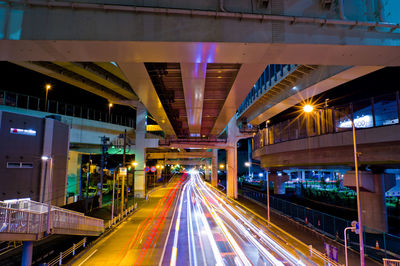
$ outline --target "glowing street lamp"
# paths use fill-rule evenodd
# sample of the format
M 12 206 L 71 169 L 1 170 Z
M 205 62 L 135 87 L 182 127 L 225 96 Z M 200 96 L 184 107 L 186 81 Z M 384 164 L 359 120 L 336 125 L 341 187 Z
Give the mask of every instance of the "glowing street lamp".
M 365 265 L 364 253 L 363 232 L 362 215 L 361 211 L 360 190 L 359 180 L 358 169 L 358 164 L 357 151 L 356 142 L 355 127 L 353 119 L 349 117 L 346 113 L 342 112 L 339 113 L 341 113 L 350 121 L 351 121 L 353 137 L 354 162 L 355 173 L 356 181 L 357 206 L 358 219 L 359 229 L 359 234 L 360 256 L 360 261 L 361 266 Z M 308 104 L 307 104 L 303 106 L 303 110 L 305 113 L 309 113 L 313 111 L 314 107 Z M 327 105 L 327 99 L 325 102 L 325 107 L 322 109 L 328 109 L 334 111 L 340 111 L 333 108 L 329 108 Z
M 220 164 L 219 167 L 220 169 L 224 169 L 225 167 L 225 165 L 224 164 Z
M 160 165 L 156 165 L 156 168 L 159 169 L 160 167 Z
M 134 167 L 138 166 L 138 162 L 134 161 L 130 164 Z
M 45 101 L 45 109 L 46 113 L 48 110 L 47 108 L 48 104 L 47 106 L 48 96 L 48 92 L 52 87 L 52 85 L 48 83 L 48 84 L 45 85 L 46 92 Z
M 109 108 L 109 114 L 108 115 L 109 121 L 111 124 L 111 109 L 113 106 L 112 102 L 111 104 L 110 102 L 108 106 Z
M 309 113 L 313 111 L 314 109 L 314 107 L 312 105 L 308 104 L 307 104 L 303 106 L 303 110 L 305 113 Z

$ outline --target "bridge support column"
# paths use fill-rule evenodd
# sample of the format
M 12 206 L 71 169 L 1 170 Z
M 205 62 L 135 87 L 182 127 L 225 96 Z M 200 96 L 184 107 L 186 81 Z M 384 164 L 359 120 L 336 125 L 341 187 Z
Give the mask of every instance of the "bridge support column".
M 24 241 L 23 244 L 22 260 L 21 263 L 22 266 L 30 266 L 32 263 L 33 244 L 33 242 L 31 241 Z
M 81 179 L 80 175 L 81 161 L 82 154 L 76 151 L 69 151 L 68 169 L 67 176 L 68 180 L 67 181 L 68 185 L 67 186 L 67 197 L 69 193 L 74 193 L 74 195 L 79 195 L 80 191 L 80 185 Z M 72 202 L 68 202 L 66 203 L 70 203 Z
M 226 169 L 227 167 L 227 195 L 232 198 L 237 199 L 237 150 L 235 145 L 233 148 L 230 148 L 226 150 L 227 162 Z
M 211 184 L 212 186 L 217 187 L 218 185 L 218 149 L 213 149 L 212 162 L 212 169 Z
M 146 110 L 143 105 L 144 104 L 139 103 L 137 107 L 136 122 L 136 150 L 134 151 L 135 155 L 135 161 L 139 164 L 135 168 L 134 186 L 135 192 L 135 197 L 144 198 L 145 196 L 145 174 L 144 170 L 145 164 L 145 144 L 146 122 L 146 118 L 147 114 Z
M 365 171 L 359 171 L 360 189 L 363 191 L 360 191 L 361 210 L 362 214 L 363 224 L 368 232 L 374 233 L 373 229 L 385 232 L 388 230 L 386 209 L 385 192 L 387 191 L 395 185 L 395 176 L 390 174 L 381 174 L 383 173 L 376 174 Z M 355 189 L 355 175 L 354 171 L 350 171 L 344 174 L 343 181 L 344 185 Z
M 210 164 L 208 159 L 206 160 L 205 171 L 205 179 L 208 181 L 210 181 L 210 172 L 211 172 L 210 168 Z
M 269 180 L 273 182 L 274 184 L 274 194 L 285 194 L 285 182 L 289 180 L 289 179 L 288 175 L 284 174 L 282 175 L 278 175 L 275 173 L 271 173 L 269 176 Z

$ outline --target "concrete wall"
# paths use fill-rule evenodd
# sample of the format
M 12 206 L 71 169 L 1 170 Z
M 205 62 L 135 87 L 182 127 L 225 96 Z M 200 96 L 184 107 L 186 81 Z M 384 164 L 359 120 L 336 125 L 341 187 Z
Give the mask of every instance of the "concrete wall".
M 253 157 L 259 159 L 263 167 L 277 167 L 296 166 L 319 165 L 348 165 L 352 166 L 354 162 L 352 131 L 324 135 L 284 142 L 267 146 L 253 152 Z M 390 126 L 380 127 L 365 129 L 356 129 L 357 149 L 361 154 L 359 160 L 359 165 L 368 164 L 393 164 L 400 163 L 400 125 L 394 125 Z
M 254 62 L 339 65 L 395 65 L 400 63 L 398 55 L 400 41 L 398 37 L 399 28 L 392 33 L 387 29 L 377 28 L 371 31 L 366 27 L 353 27 L 336 25 L 322 26 L 318 23 L 293 23 L 269 20 L 265 21 L 234 18 L 155 14 L 136 12 L 132 9 L 132 5 L 144 6 L 144 1 L 109 1 L 110 5 L 125 5 L 126 11 L 104 10 L 103 6 L 81 9 L 77 7 L 54 8 L 31 6 L 25 2 L 21 5 L 0 5 L 0 46 L 0 59 L 12 61 L 57 61 L 138 62 L 196 62 L 200 57 L 202 61 L 231 63 Z M 241 1 L 225 0 L 225 11 L 242 13 L 271 14 L 328 19 L 339 19 L 338 7 L 334 4 L 329 10 L 321 9 L 320 1 L 298 0 L 271 0 L 268 8 L 259 8 L 255 1 Z M 375 0 L 345 1 L 345 13 L 348 19 L 363 21 L 375 19 L 380 13 L 375 4 Z M 218 0 L 195 1 L 154 1 L 145 1 L 145 6 L 155 6 L 191 10 L 220 11 Z M 389 13 L 388 9 L 396 5 L 396 0 L 380 1 L 384 6 L 385 18 L 393 22 L 399 23 L 399 12 Z M 46 4 L 56 3 L 61 1 L 52 1 Z M 88 1 L 95 3 L 108 1 Z

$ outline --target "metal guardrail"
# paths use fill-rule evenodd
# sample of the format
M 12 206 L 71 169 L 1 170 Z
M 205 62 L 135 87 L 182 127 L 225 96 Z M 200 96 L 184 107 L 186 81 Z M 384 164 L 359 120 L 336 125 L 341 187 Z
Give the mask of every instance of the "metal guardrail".
M 81 247 L 85 248 L 87 240 L 87 238 L 85 237 L 79 242 L 75 244 L 73 244 L 73 246 L 67 250 L 63 252 L 60 252 L 59 256 L 57 257 L 56 257 L 47 263 L 43 264 L 46 266 L 61 265 L 62 265 L 63 260 L 71 255 L 74 256 L 77 250 Z
M 242 103 L 239 107 L 237 113 L 237 117 L 239 117 L 256 101 L 266 92 L 275 85 L 291 73 L 296 70 L 297 65 L 279 64 L 271 64 L 267 66 L 267 67 L 261 75 L 260 77 L 254 85 L 250 92 Z
M 162 146 L 168 146 L 172 144 L 217 144 L 221 144 L 226 143 L 227 139 L 217 138 L 189 138 L 185 139 L 160 139 L 159 141 L 159 145 Z
M 351 226 L 351 221 L 350 221 L 318 211 L 271 196 L 270 197 L 270 208 L 274 209 L 283 214 L 288 216 L 292 219 L 299 222 L 324 235 L 334 240 L 344 242 L 344 228 Z M 400 237 L 373 229 L 365 227 L 364 232 L 365 254 L 377 260 L 381 260 L 384 258 L 400 258 Z M 266 205 L 266 194 L 254 191 L 247 191 L 243 190 L 243 195 L 254 200 Z M 349 246 L 355 250 L 359 250 L 358 237 L 356 234 L 348 234 Z
M 128 215 L 130 213 L 134 211 L 137 207 L 137 203 L 135 203 L 135 204 L 126 209 L 123 213 L 121 213 L 117 216 L 113 218 L 114 219 L 108 221 L 104 226 L 105 230 L 107 228 L 111 228 L 111 226 L 118 222 L 124 217 Z
M 86 106 L 63 103 L 58 101 L 48 100 L 46 108 L 45 99 L 33 96 L 0 90 L 0 105 L 3 105 L 20 108 L 56 114 L 81 118 L 109 123 L 114 124 L 135 128 L 136 126 L 136 118 L 119 115 L 111 114 L 107 112 L 94 109 L 86 107 Z
M 315 115 L 307 115 L 294 118 L 271 125 L 267 125 L 267 127 L 259 131 L 254 138 L 254 151 L 266 146 L 288 141 L 334 133 L 342 132 L 351 130 L 351 122 L 343 114 L 347 114 L 354 122 L 357 129 L 371 128 L 399 124 L 400 120 L 400 106 L 399 91 L 389 94 L 381 95 L 339 106 L 334 106 L 335 111 L 329 109 L 325 109 L 315 111 Z
M 0 202 L 0 234 L 9 234 L 13 235 L 22 234 L 31 234 L 36 235 L 36 238 L 40 238 L 47 228 L 47 224 L 48 208 L 46 204 L 24 199 L 25 200 L 19 200 Z M 52 206 L 50 213 L 50 228 L 53 233 L 74 234 L 80 234 L 79 232 L 91 234 L 99 234 L 104 231 L 104 224 L 103 220 L 85 216 L 81 213 L 64 209 L 58 207 Z
M 384 265 L 385 266 L 400 266 L 400 260 L 387 259 L 383 259 Z

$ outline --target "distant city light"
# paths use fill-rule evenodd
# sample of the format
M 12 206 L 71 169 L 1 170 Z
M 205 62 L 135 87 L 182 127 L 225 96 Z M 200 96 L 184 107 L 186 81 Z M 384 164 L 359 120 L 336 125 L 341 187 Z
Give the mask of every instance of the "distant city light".
M 220 164 L 219 167 L 220 169 L 224 169 L 225 167 L 225 165 L 224 164 Z
M 47 161 L 50 157 L 46 156 L 42 156 L 41 158 L 43 161 Z
M 263 177 L 263 173 L 259 173 L 259 177 Z
M 297 90 L 297 87 L 295 86 L 291 89 L 296 90 Z
M 251 165 L 251 163 L 250 162 L 246 162 L 243 164 L 247 167 L 250 167 Z
M 373 125 L 373 121 L 372 116 L 368 115 L 365 116 L 354 118 L 354 124 L 356 128 L 365 128 L 372 127 Z M 339 128 L 351 128 L 352 126 L 351 120 L 344 120 L 346 121 L 339 122 Z
M 14 128 L 10 128 L 10 133 L 13 134 L 25 135 L 32 136 L 36 136 L 36 131 L 31 129 L 22 129 Z

